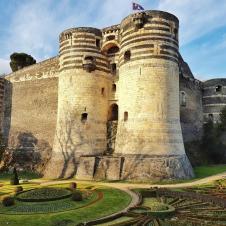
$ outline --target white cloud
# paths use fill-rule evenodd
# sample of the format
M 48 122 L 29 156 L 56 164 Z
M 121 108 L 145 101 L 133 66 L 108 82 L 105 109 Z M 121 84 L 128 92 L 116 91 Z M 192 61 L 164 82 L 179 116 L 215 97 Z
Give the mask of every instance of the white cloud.
M 224 0 L 183 0 L 160 0 L 158 7 L 161 11 L 162 10 L 168 11 L 174 14 L 179 18 L 180 22 L 180 39 L 182 45 L 187 44 L 192 41 L 222 26 L 226 26 L 225 14 L 226 10 L 226 1 Z
M 11 72 L 11 70 L 9 64 L 9 60 L 1 59 L 0 57 L 0 75 L 5 74 L 9 74 L 7 73 Z

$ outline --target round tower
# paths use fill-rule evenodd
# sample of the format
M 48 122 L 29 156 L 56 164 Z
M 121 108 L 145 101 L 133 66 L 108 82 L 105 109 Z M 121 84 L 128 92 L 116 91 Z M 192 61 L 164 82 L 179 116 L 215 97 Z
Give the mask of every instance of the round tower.
M 216 122 L 220 121 L 220 114 L 223 108 L 226 107 L 226 97 L 225 99 L 226 91 L 226 79 L 220 78 L 222 79 L 218 78 L 217 79 L 213 79 L 205 81 L 203 84 L 203 103 L 204 121 L 206 122 L 209 120 L 213 120 L 211 121 Z
M 53 149 L 53 156 L 49 165 L 56 170 L 53 171 L 46 170 L 46 176 L 57 177 L 68 177 L 75 174 L 78 161 L 80 156 L 94 156 L 103 154 L 106 149 L 106 127 L 108 107 L 108 103 L 109 89 L 111 85 L 109 64 L 107 58 L 101 53 L 100 48 L 102 40 L 102 33 L 99 29 L 91 28 L 86 28 L 80 27 L 66 30 L 60 34 L 60 43 L 59 60 L 60 68 L 58 94 L 58 114 L 56 131 Z
M 122 179 L 144 179 L 160 177 L 161 178 L 185 178 L 193 175 L 191 166 L 186 156 L 184 148 L 180 122 L 179 109 L 179 79 L 178 56 L 178 35 L 179 21 L 175 16 L 166 12 L 156 11 L 147 11 L 139 13 L 133 14 L 125 18 L 121 24 L 121 38 L 120 43 L 118 95 L 119 95 L 119 108 L 118 127 L 116 141 L 115 154 L 125 157 L 122 175 Z

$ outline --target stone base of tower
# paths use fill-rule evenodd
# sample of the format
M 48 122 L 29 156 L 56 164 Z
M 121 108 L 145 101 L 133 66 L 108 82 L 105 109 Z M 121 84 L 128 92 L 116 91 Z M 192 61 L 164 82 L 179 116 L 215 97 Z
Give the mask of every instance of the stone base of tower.
M 192 167 L 186 155 L 174 156 L 148 156 L 130 155 L 128 156 L 112 156 L 90 157 L 86 156 L 80 157 L 79 163 L 76 175 L 76 178 L 82 180 L 129 180 L 138 181 L 168 179 L 186 179 L 194 177 Z
M 194 177 L 193 169 L 186 155 L 182 155 L 178 156 L 177 155 L 173 156 L 146 156 L 148 157 L 142 156 L 128 156 L 124 158 L 123 168 L 121 176 L 121 180 L 134 180 L 141 181 L 157 179 L 186 179 Z
M 126 156 L 81 156 L 77 158 L 76 157 L 77 161 L 73 158 L 67 161 L 62 160 L 64 159 L 54 158 L 49 164 L 45 172 L 45 177 L 50 178 L 67 178 L 75 176 L 79 180 L 122 180 L 145 181 L 151 180 L 172 179 L 186 179 L 194 177 L 192 167 L 186 155 L 160 156 L 129 155 Z

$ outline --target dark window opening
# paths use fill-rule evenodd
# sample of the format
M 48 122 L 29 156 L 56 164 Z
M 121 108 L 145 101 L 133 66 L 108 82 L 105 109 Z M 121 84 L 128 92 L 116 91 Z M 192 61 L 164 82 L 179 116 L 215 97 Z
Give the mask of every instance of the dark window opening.
M 177 37 L 178 33 L 178 29 L 176 27 L 174 30 L 174 33 Z
M 72 33 L 66 33 L 65 35 L 65 39 L 69 39 L 72 38 Z
M 208 114 L 208 120 L 213 121 L 213 114 Z
M 124 59 L 125 61 L 129 61 L 131 57 L 131 53 L 130 50 L 127 50 L 124 54 Z
M 112 63 L 110 66 L 111 72 L 112 74 L 116 74 L 116 72 L 117 68 L 116 63 Z
M 183 91 L 181 91 L 180 94 L 180 105 L 184 107 L 186 107 L 186 93 Z
M 221 85 L 217 85 L 215 88 L 216 93 L 221 93 L 222 91 L 222 86 Z
M 115 46 L 113 46 L 107 50 L 107 54 L 114 54 L 118 52 L 119 51 L 119 47 Z
M 107 39 L 105 40 L 110 41 L 115 39 L 115 35 L 110 35 L 105 38 Z
M 81 118 L 81 122 L 84 123 L 86 122 L 88 117 L 88 113 L 82 113 Z
M 127 121 L 128 119 L 128 112 L 124 112 L 124 121 Z
M 108 121 L 114 121 L 118 120 L 118 105 L 116 104 L 112 104 L 109 109 L 108 116 Z
M 105 88 L 102 88 L 101 91 L 102 96 L 105 96 Z
M 112 87 L 112 92 L 116 92 L 116 84 L 113 84 Z
M 94 57 L 90 56 L 85 56 L 84 60 L 89 61 L 95 62 L 94 61 Z
M 96 47 L 100 48 L 100 39 L 96 39 Z

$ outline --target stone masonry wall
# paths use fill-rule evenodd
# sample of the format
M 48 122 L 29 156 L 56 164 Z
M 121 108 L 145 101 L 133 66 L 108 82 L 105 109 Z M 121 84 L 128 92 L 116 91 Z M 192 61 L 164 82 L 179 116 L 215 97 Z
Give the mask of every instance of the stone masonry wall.
M 192 78 L 191 78 L 180 76 L 180 119 L 182 130 L 183 138 L 184 142 L 186 142 L 200 139 L 202 135 L 203 115 L 202 100 L 202 86 L 201 82 Z M 185 95 L 185 97 L 182 96 Z

